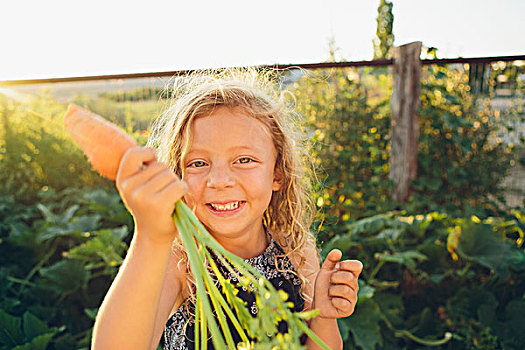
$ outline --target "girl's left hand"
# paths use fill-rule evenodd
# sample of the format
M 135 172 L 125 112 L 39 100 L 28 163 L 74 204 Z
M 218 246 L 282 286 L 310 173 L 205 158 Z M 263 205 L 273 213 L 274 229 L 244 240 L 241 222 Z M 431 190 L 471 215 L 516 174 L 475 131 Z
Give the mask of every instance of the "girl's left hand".
M 362 270 L 363 266 L 361 262 L 357 260 L 349 260 L 339 261 L 342 256 L 342 252 L 337 249 L 333 249 L 328 255 L 322 265 L 316 278 L 314 290 L 313 304 L 312 309 L 320 309 L 318 317 L 327 318 L 338 318 L 350 316 L 353 312 L 357 301 L 358 283 L 358 278 Z

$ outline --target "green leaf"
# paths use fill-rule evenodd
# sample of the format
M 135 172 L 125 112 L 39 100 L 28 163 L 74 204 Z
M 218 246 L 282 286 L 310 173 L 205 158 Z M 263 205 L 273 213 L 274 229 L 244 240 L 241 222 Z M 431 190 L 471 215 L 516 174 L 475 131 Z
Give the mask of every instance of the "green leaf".
M 37 203 L 36 206 L 40 211 L 46 222 L 52 223 L 56 223 L 57 222 L 57 218 L 56 216 L 48 207 L 41 203 Z
M 48 326 L 43 322 L 35 316 L 29 312 L 25 312 L 23 316 L 23 330 L 26 336 L 26 339 L 32 339 L 36 337 L 44 334 L 50 330 Z
M 368 299 L 373 297 L 375 292 L 375 288 L 367 284 L 361 279 L 359 279 L 358 282 L 359 286 L 358 297 L 359 300 L 364 299 Z
M 87 215 L 76 217 L 74 219 L 62 226 L 56 225 L 49 227 L 39 234 L 37 238 L 38 243 L 60 236 L 64 236 L 68 235 L 75 234 L 92 231 L 98 228 L 100 219 L 100 215 L 97 214 L 93 215 Z
M 25 338 L 21 329 L 21 319 L 10 315 L 3 310 L 0 309 L 0 343 L 1 343 L 9 347 L 12 347 L 23 342 Z
M 518 348 L 525 349 L 525 333 L 523 330 L 523 326 L 525 323 L 525 300 L 516 300 L 516 299 L 509 302 L 505 309 L 506 322 L 505 323 L 505 330 L 507 334 L 507 338 Z
M 45 279 L 53 283 L 53 286 L 59 289 L 61 293 L 75 291 L 80 288 L 86 287 L 90 274 L 85 268 L 85 263 L 78 260 L 62 260 L 47 268 L 42 268 L 40 271 L 40 275 Z
M 88 241 L 72 249 L 64 254 L 69 258 L 84 260 L 90 264 L 86 267 L 97 266 L 98 262 L 102 261 L 106 264 L 112 266 L 119 266 L 122 262 L 122 255 L 126 248 L 126 244 L 122 241 L 121 237 L 127 234 L 127 227 L 120 227 L 122 228 L 110 229 L 105 229 L 92 232 L 91 237 Z
M 388 253 L 376 253 L 376 257 L 381 261 L 392 262 L 400 264 L 405 266 L 411 270 L 415 270 L 417 263 L 426 260 L 427 258 L 425 255 L 417 251 L 409 250 L 410 251 L 398 252 L 392 254 Z
M 461 227 L 461 234 L 457 250 L 458 254 L 465 259 L 476 262 L 491 269 L 496 274 L 504 279 L 508 279 L 509 275 L 509 268 L 522 268 L 525 263 L 525 253 L 509 240 L 504 237 L 501 233 L 493 231 L 490 225 L 470 221 L 466 221 Z
M 487 305 L 493 309 L 497 304 L 497 299 L 492 293 L 478 286 L 471 287 L 463 287 L 451 298 L 447 302 L 447 312 L 455 322 L 461 319 L 478 318 L 481 311 L 484 315 L 488 315 L 489 309 L 480 309 L 482 306 Z
M 387 224 L 388 220 L 383 213 L 382 215 L 378 215 L 359 220 L 350 226 L 350 230 L 351 234 L 361 234 L 365 233 L 366 234 L 373 235 L 378 233 L 384 229 Z
M 85 308 L 84 311 L 87 316 L 94 321 L 98 312 L 98 308 L 91 309 L 87 308 Z
M 378 305 L 371 299 L 365 299 L 359 302 L 353 315 L 341 321 L 346 324 L 351 333 L 356 345 L 364 350 L 375 350 L 376 345 L 383 346 L 383 338 L 380 331 L 380 322 L 384 317 Z
M 404 327 L 404 307 L 402 299 L 400 295 L 393 294 L 384 292 L 379 292 L 374 295 L 374 300 L 379 306 L 381 311 L 387 320 L 391 322 L 395 326 L 400 327 Z
M 11 350 L 45 350 L 55 333 L 48 333 L 36 337 L 32 339 L 29 343 L 24 343 L 26 344 L 16 346 Z

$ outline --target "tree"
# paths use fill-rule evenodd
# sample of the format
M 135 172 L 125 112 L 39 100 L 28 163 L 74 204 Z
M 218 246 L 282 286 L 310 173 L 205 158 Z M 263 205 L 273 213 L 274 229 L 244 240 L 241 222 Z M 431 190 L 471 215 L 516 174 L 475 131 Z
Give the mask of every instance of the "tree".
M 392 11 L 393 5 L 391 1 L 381 0 L 378 9 L 377 25 L 377 29 L 376 33 L 377 37 L 373 42 L 374 46 L 374 59 L 383 58 L 392 58 L 392 49 L 394 41 L 393 29 L 393 25 L 394 17 Z

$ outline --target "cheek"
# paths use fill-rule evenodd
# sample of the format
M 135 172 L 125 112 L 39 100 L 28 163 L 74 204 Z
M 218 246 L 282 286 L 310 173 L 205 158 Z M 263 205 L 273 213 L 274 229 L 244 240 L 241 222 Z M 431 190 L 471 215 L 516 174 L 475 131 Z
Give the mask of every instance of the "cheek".
M 184 197 L 184 201 L 190 206 L 194 204 L 197 199 L 198 199 L 202 192 L 202 188 L 201 181 L 199 181 L 197 177 L 193 176 L 188 176 L 183 179 L 183 180 L 188 186 L 188 192 Z

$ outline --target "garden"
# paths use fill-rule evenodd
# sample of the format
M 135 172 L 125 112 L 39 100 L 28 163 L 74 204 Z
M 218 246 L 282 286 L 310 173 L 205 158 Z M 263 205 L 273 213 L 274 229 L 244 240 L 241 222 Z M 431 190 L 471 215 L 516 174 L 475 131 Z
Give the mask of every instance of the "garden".
M 467 64 L 426 66 L 422 69 L 417 178 L 411 182 L 409 200 L 399 203 L 392 199 L 393 184 L 389 177 L 392 78 L 388 67 L 343 68 L 303 71 L 291 81 L 285 72 L 275 80 L 286 81 L 301 118 L 309 159 L 317 172 L 314 199 L 319 213 L 313 227 L 322 255 L 337 247 L 343 251 L 344 258 L 359 259 L 364 263 L 356 314 L 338 321 L 346 349 L 525 349 L 525 197 L 521 188 L 519 203 L 509 203 L 504 182 L 512 168 L 525 167 L 523 131 L 516 127 L 525 121 L 522 82 L 513 87 L 515 98 L 508 108 L 495 108 L 491 103 L 496 90 L 474 94 Z M 18 98 L 0 92 L 0 349 L 89 349 L 96 312 L 125 256 L 133 231 L 133 221 L 120 199 L 113 183 L 97 175 L 62 126 L 67 103 L 54 97 L 51 90 Z M 149 124 L 166 102 L 164 90 L 153 87 L 119 93 L 77 94 L 68 99 L 109 119 L 134 136 L 142 146 L 147 141 Z M 492 66 L 492 83 L 496 75 L 518 74 L 512 63 Z

